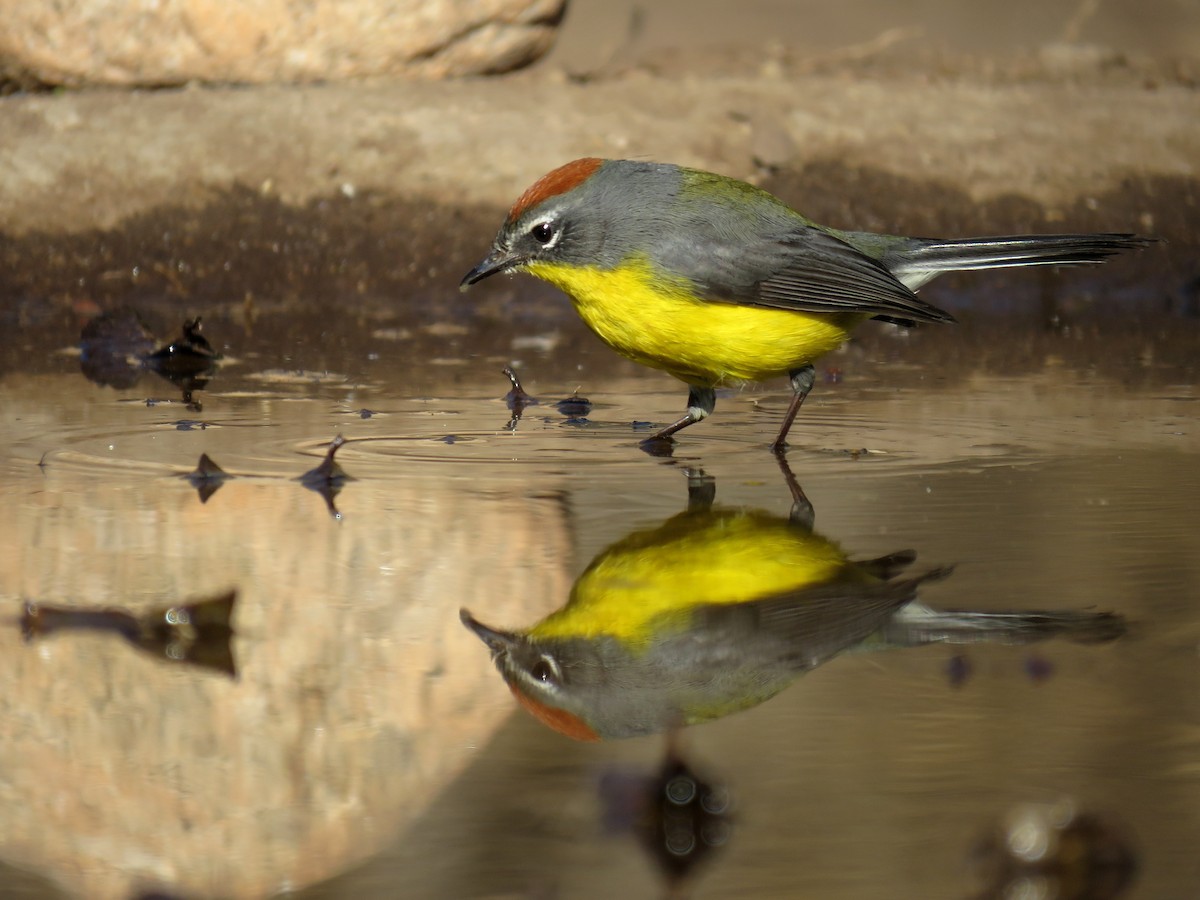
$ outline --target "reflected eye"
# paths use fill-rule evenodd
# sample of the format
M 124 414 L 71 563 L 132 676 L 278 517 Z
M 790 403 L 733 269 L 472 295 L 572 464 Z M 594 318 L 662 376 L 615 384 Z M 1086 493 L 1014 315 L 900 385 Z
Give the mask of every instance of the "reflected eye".
M 560 673 L 557 665 L 553 659 L 544 656 L 531 666 L 530 672 L 531 676 L 536 680 L 548 685 L 556 686 L 560 683 L 561 679 Z
M 536 224 L 531 228 L 530 233 L 536 241 L 544 245 L 548 244 L 555 238 L 555 228 L 548 222 L 543 221 Z

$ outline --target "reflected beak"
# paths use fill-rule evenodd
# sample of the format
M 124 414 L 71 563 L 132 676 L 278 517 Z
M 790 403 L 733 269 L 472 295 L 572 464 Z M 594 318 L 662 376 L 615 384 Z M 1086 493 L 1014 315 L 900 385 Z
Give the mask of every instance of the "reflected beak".
M 507 652 L 519 643 L 519 639 L 516 634 L 493 629 L 476 620 L 465 608 L 460 610 L 460 618 L 464 625 L 474 632 L 489 648 L 495 654 Z
M 524 263 L 525 259 L 510 251 L 505 251 L 496 249 L 465 275 L 460 283 L 460 289 L 465 291 L 470 286 L 490 276 L 507 271 Z

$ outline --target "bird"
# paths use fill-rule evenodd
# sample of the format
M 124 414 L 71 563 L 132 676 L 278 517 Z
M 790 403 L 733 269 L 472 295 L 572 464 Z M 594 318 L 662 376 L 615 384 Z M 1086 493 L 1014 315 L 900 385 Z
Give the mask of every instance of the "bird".
M 762 704 L 804 674 L 879 632 L 901 607 L 914 601 L 919 585 L 949 573 L 944 568 L 905 578 L 896 577 L 915 557 L 907 551 L 868 561 L 851 561 L 835 543 L 763 510 L 688 510 L 652 528 L 636 530 L 603 551 L 577 580 L 565 605 L 528 629 L 508 631 L 487 626 L 463 608 L 461 622 L 490 648 L 498 670 L 520 705 L 549 728 L 578 741 L 597 741 L 647 735 L 705 722 Z
M 916 291 L 943 272 L 1019 266 L 1093 264 L 1154 240 L 1131 233 L 1056 234 L 936 239 L 840 230 L 815 223 L 767 191 L 731 177 L 667 163 L 588 157 L 568 162 L 538 179 L 514 201 L 485 258 L 460 280 L 462 290 L 496 274 L 528 273 L 564 291 L 587 326 L 615 351 L 636 362 L 669 373 L 689 385 L 686 413 L 642 443 L 669 447 L 676 433 L 710 416 L 716 405 L 716 389 L 787 376 L 793 392 L 772 450 L 784 453 L 789 431 L 815 380 L 814 361 L 842 345 L 859 325 L 871 318 L 908 326 L 955 322 L 953 315 L 918 298 Z
M 1084 643 L 1110 642 L 1125 633 L 1121 616 L 1092 610 L 975 610 L 934 608 L 919 598 L 925 586 L 947 578 L 953 569 L 944 566 L 911 573 L 917 554 L 907 549 L 869 560 L 853 560 L 837 542 L 811 529 L 811 505 L 789 478 L 794 503 L 790 515 L 714 503 L 716 483 L 701 472 L 689 472 L 687 509 L 656 524 L 633 530 L 601 551 L 576 580 L 564 605 L 528 628 L 504 630 L 485 625 L 464 607 L 460 621 L 489 648 L 498 671 L 521 706 L 549 728 L 575 740 L 592 741 L 644 736 L 711 721 L 762 704 L 808 673 L 844 653 L 880 651 L 935 643 L 968 644 L 987 642 L 1025 644 L 1056 637 Z

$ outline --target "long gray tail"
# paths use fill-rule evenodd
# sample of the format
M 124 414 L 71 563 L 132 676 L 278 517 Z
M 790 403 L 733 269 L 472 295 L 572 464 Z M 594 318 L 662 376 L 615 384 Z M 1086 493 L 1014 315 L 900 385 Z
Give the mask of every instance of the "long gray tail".
M 883 262 L 904 285 L 914 290 L 941 272 L 1015 266 L 1097 264 L 1120 252 L 1142 248 L 1156 239 L 1125 233 L 1002 236 L 952 240 L 914 239 L 906 245 L 899 246 L 884 257 Z
M 889 621 L 881 633 L 889 646 L 913 646 L 930 643 L 970 644 L 978 643 L 1027 644 L 1053 638 L 1060 638 L 1079 643 L 1101 643 L 1114 640 L 1126 633 L 1126 621 L 1121 615 L 1104 611 L 1070 610 L 989 611 L 938 610 L 916 602 L 903 609 Z

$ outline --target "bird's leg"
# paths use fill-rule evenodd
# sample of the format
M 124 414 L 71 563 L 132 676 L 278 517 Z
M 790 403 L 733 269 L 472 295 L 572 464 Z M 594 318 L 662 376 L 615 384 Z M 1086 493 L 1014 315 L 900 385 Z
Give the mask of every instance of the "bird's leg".
M 701 468 L 689 468 L 685 470 L 687 481 L 688 502 L 687 507 L 688 512 L 705 512 L 711 509 L 714 503 L 716 494 L 716 480 Z
M 712 413 L 715 407 L 716 394 L 714 388 L 689 386 L 688 407 L 686 414 L 676 421 L 649 438 L 642 442 L 643 446 L 671 441 L 671 436 L 682 429 L 698 422 Z
M 790 382 L 794 393 L 779 433 L 774 442 L 770 445 L 770 449 L 777 454 L 785 452 L 787 448 L 786 437 L 801 406 L 815 383 L 815 368 L 809 364 L 789 372 Z
M 789 521 L 794 525 L 806 531 L 812 531 L 815 519 L 815 511 L 787 462 L 786 455 L 782 453 L 776 453 L 776 459 L 792 498 L 792 505 L 789 515 Z

